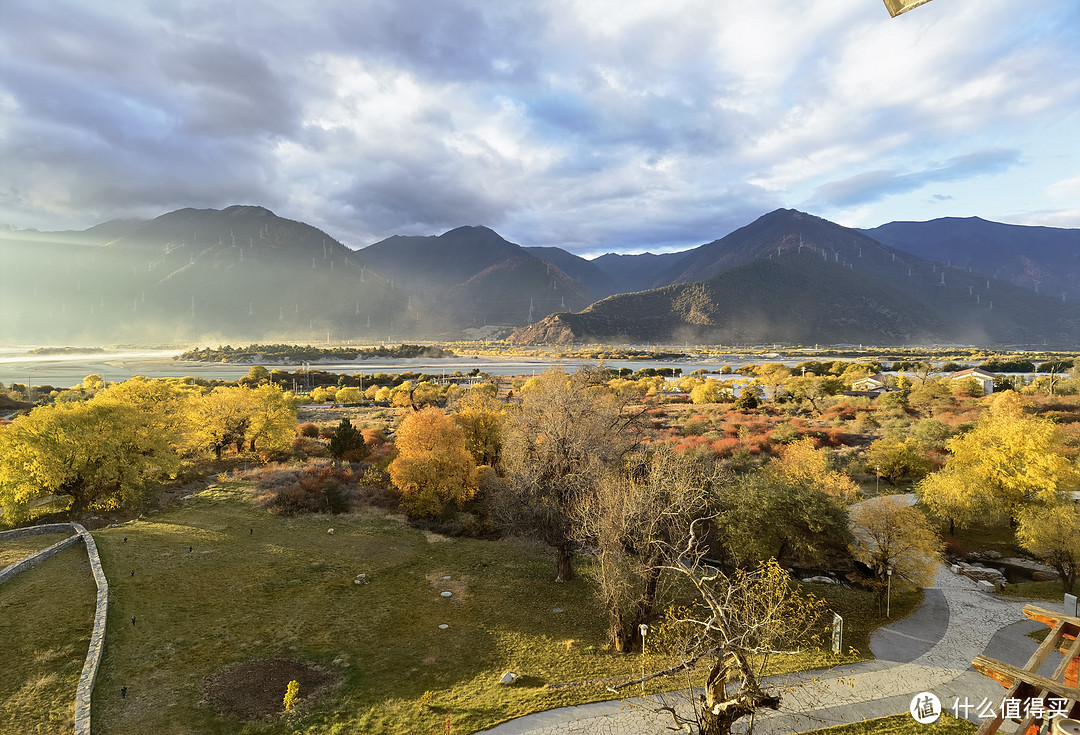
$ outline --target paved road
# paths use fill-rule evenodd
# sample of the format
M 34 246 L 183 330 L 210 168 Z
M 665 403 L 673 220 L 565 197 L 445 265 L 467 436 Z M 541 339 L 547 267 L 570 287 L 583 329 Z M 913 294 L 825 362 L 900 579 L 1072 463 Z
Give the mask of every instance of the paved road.
M 783 693 L 781 710 L 757 715 L 753 731 L 760 735 L 778 735 L 906 712 L 913 695 L 927 690 L 937 694 L 946 710 L 951 710 L 954 699 L 979 704 L 984 697 L 998 702 L 1005 691 L 997 683 L 973 671 L 969 662 L 982 652 L 1009 663 L 1023 665 L 1037 644 L 1024 634 L 1039 626 L 1026 621 L 1022 613 L 1023 601 L 1006 600 L 980 591 L 972 580 L 952 574 L 942 565 L 932 588 L 927 589 L 925 602 L 914 614 L 874 633 L 870 646 L 878 660 L 825 671 L 805 673 L 770 681 L 770 686 L 779 687 Z M 639 735 L 670 732 L 671 719 L 650 711 L 658 704 L 655 696 L 564 708 L 522 717 L 483 731 L 495 735 Z M 1054 654 L 1043 669 L 1052 671 L 1059 654 Z M 736 731 L 745 730 L 749 722 L 737 723 Z

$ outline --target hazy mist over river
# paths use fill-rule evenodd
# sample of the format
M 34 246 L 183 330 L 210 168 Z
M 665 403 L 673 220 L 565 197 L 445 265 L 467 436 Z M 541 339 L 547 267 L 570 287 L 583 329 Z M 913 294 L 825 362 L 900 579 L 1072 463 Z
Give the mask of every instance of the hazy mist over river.
M 80 354 L 28 354 L 32 347 L 0 348 L 0 381 L 6 385 L 30 381 L 32 385 L 75 386 L 87 375 L 97 374 L 109 381 L 123 381 L 137 374 L 154 378 L 191 376 L 209 379 L 235 380 L 247 374 L 252 364 L 179 361 L 172 359 L 184 350 L 122 350 Z M 474 369 L 494 375 L 526 375 L 543 372 L 554 364 L 570 371 L 584 365 L 597 366 L 597 360 L 511 357 L 503 358 L 459 356 L 445 359 L 378 359 L 311 363 L 313 368 L 336 373 L 415 372 L 434 374 L 467 373 Z M 668 367 L 681 368 L 684 375 L 699 369 L 718 372 L 725 364 L 734 368 L 753 362 L 781 362 L 790 366 L 806 358 L 786 359 L 757 356 L 730 355 L 719 358 L 658 361 L 646 360 L 605 360 L 605 367 L 639 369 Z M 291 372 L 302 369 L 302 365 L 259 362 L 268 368 L 280 367 Z

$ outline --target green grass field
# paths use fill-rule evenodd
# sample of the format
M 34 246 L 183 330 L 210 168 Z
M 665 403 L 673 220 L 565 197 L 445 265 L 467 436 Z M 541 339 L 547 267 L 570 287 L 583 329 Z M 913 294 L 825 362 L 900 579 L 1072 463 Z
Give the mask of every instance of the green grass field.
M 85 548 L 81 544 L 65 550 L 0 586 L 0 703 L 0 733 L 61 733 L 69 735 L 74 728 L 74 701 L 78 680 L 88 648 L 93 621 L 96 592 Z
M 0 569 L 42 550 L 70 536 L 73 533 L 47 534 L 0 542 Z
M 601 684 L 550 690 L 546 684 L 636 674 L 643 664 L 641 654 L 619 655 L 606 652 L 606 613 L 596 604 L 587 575 L 569 584 L 554 584 L 553 560 L 548 549 L 520 542 L 443 539 L 373 511 L 336 517 L 276 517 L 249 504 L 240 488 L 229 485 L 201 494 L 179 507 L 94 533 L 111 590 L 108 635 L 93 702 L 95 733 L 440 733 L 448 718 L 453 732 L 467 733 L 525 713 L 612 697 Z M 290 658 L 317 662 L 341 681 L 316 703 L 301 697 L 298 713 L 251 723 L 217 715 L 207 702 L 207 678 L 225 667 L 258 658 Z M 43 566 L 14 581 L 27 584 L 42 571 L 78 579 L 80 620 L 76 630 L 37 626 L 42 610 L 8 602 L 15 590 L 0 588 L 6 627 L 31 651 L 76 650 L 75 677 L 89 636 L 94 587 L 88 569 Z M 829 599 L 846 620 L 845 648 L 853 646 L 866 656 L 869 631 L 881 622 L 869 594 L 814 584 L 812 592 Z M 34 681 L 61 676 L 56 657 L 24 656 L 11 681 L 30 710 L 46 710 L 46 694 L 70 709 L 70 693 L 41 692 L 42 702 L 35 705 Z M 776 660 L 787 671 L 836 661 L 822 653 Z M 918 594 L 893 599 L 894 620 L 918 603 Z M 496 680 L 507 669 L 522 675 L 515 687 L 500 687 Z M 50 593 L 33 604 L 64 607 L 67 595 Z M 86 562 L 81 547 L 56 557 Z M 367 573 L 371 584 L 353 585 L 355 575 Z M 659 668 L 661 660 L 649 657 L 644 665 Z

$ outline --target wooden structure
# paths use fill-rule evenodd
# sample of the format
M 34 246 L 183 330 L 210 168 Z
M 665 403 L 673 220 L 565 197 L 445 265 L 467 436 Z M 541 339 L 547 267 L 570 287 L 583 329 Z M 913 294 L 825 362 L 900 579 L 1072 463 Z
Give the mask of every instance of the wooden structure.
M 1016 731 L 1017 735 L 1037 735 L 1053 717 L 1077 718 L 1080 713 L 1080 690 L 1078 686 L 1078 671 L 1080 667 L 1080 618 L 1068 616 L 1033 605 L 1026 605 L 1023 611 L 1028 618 L 1045 624 L 1051 629 L 1046 638 L 1021 669 L 981 655 L 971 663 L 977 671 L 998 681 L 1008 690 L 994 717 L 984 721 L 975 735 L 989 735 L 996 733 L 1007 717 L 1021 724 Z M 1053 650 L 1060 650 L 1065 656 L 1049 679 L 1036 673 Z M 1006 711 L 1005 702 L 1015 702 L 1011 713 Z
M 895 17 L 912 9 L 930 1 L 931 0 L 884 0 L 884 3 L 891 17 Z

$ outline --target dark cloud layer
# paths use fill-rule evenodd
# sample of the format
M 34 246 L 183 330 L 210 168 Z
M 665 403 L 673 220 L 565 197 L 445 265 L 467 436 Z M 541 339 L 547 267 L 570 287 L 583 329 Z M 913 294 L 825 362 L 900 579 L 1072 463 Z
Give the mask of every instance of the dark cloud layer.
M 1080 99 L 1073 37 L 1080 24 L 1080 11 L 1071 3 L 1035 0 L 1022 7 L 932 3 L 892 22 L 875 2 L 820 0 L 796 7 L 783 0 L 721 5 L 704 0 L 493 3 L 486 0 L 328 0 L 318 3 L 223 1 L 101 3 L 6 0 L 0 14 L 0 223 L 41 228 L 83 227 L 118 216 L 153 216 L 175 208 L 257 203 L 329 230 L 356 247 L 396 233 L 434 233 L 463 224 L 485 224 L 524 244 L 562 245 L 583 252 L 678 247 L 710 241 L 776 206 L 804 206 L 836 219 L 913 219 L 922 206 L 998 206 L 979 186 L 1015 177 L 1013 191 L 1068 190 L 1070 113 Z M 1015 205 L 1062 223 L 1070 214 L 1025 202 Z M 1056 164 L 1045 151 L 1054 135 L 1063 140 Z

